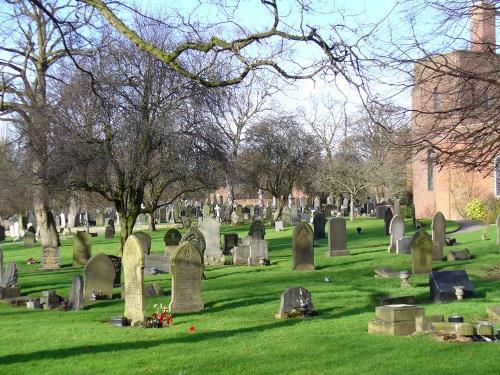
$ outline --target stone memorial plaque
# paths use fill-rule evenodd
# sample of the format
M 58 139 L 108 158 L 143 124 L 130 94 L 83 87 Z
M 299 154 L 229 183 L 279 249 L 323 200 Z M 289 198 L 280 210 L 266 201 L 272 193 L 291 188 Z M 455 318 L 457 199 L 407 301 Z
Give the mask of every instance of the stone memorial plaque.
M 389 228 L 390 238 L 389 253 L 397 253 L 397 241 L 404 236 L 405 224 L 403 218 L 399 215 L 395 215 L 392 219 Z
M 203 268 L 202 259 L 198 250 L 192 242 L 183 242 L 178 247 L 173 255 L 170 263 L 170 267 L 172 276 L 172 294 L 171 301 L 169 305 L 169 310 L 174 313 L 179 312 L 195 312 L 203 310 L 204 306 L 201 294 L 201 283 Z
M 288 313 L 289 313 L 293 310 L 298 310 L 301 305 L 307 304 L 310 311 L 314 311 L 314 305 L 312 301 L 312 297 L 310 292 L 306 289 L 302 287 L 292 287 L 284 291 L 281 296 L 281 300 L 279 310 L 275 317 L 279 319 L 286 318 Z
M 83 296 L 84 300 L 90 300 L 90 298 L 93 293 L 100 296 L 101 299 L 112 299 L 113 285 L 115 277 L 115 269 L 112 262 L 108 256 L 104 253 L 100 253 L 87 260 L 89 261 L 85 264 L 84 273 L 84 294 Z
M 422 231 L 418 231 L 413 237 L 410 246 L 413 254 L 412 273 L 415 274 L 428 273 L 432 271 L 432 239 L 426 232 Z
M 346 223 L 345 219 L 338 217 L 340 218 L 333 218 L 328 221 L 329 228 L 328 245 L 328 251 L 327 256 L 333 256 L 350 255 L 349 251 L 347 250 L 346 235 Z
M 146 241 L 135 233 L 128 237 L 124 247 L 122 261 L 124 280 L 124 295 L 125 303 L 124 316 L 130 321 L 132 326 L 141 325 L 145 319 L 144 275 L 143 269 L 144 267 L 144 257 L 147 252 L 147 241 Z
M 204 263 L 208 265 L 223 265 L 225 260 L 220 247 L 220 224 L 218 220 L 211 217 L 206 217 L 199 225 L 199 230 L 203 235 L 206 244 L 206 248 L 204 254 Z
M 436 212 L 432 220 L 432 244 L 433 242 L 432 259 L 435 260 L 442 260 L 443 256 L 443 248 L 446 243 L 446 221 L 444 215 L 440 212 Z
M 46 247 L 42 249 L 41 265 L 41 269 L 44 270 L 60 269 L 60 251 L 58 247 Z
M 74 236 L 73 247 L 73 265 L 85 265 L 87 261 L 91 258 L 92 254 L 92 240 L 90 236 L 86 232 L 82 231 L 78 231 Z
M 305 271 L 315 270 L 314 261 L 313 234 L 313 231 L 309 224 L 301 222 L 294 229 L 292 235 L 292 270 Z
M 83 295 L 84 283 L 83 279 L 81 275 L 74 275 L 72 281 L 72 285 L 69 296 L 68 301 L 68 308 L 71 310 L 82 310 L 84 306 L 83 299 Z
M 228 234 L 224 234 L 224 249 L 223 254 L 226 255 L 230 255 L 230 250 L 234 248 L 236 246 L 238 246 L 238 242 L 239 238 L 237 233 L 226 233 Z
M 468 278 L 467 273 L 463 270 L 454 270 L 452 271 L 444 271 L 430 272 L 429 276 L 430 296 L 431 300 L 436 302 L 456 300 L 457 298 L 455 294 L 454 286 L 464 286 L 464 298 L 470 298 L 475 296 L 475 292 Z
M 253 221 L 250 227 L 248 235 L 254 237 L 254 238 L 263 240 L 265 236 L 265 229 L 264 224 L 259 220 L 255 220 L 257 221 Z

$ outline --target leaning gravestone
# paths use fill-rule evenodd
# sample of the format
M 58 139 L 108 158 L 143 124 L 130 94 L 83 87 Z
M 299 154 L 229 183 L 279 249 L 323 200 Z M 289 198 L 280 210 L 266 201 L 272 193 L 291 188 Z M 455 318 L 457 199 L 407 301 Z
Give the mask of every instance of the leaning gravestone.
M 404 236 L 404 232 L 405 226 L 404 219 L 397 213 L 392 219 L 390 223 L 389 231 L 390 235 L 390 244 L 388 249 L 390 253 L 397 253 L 397 241 Z
M 432 243 L 433 241 L 432 258 L 434 260 L 442 260 L 443 256 L 443 247 L 445 246 L 446 236 L 446 221 L 444 215 L 439 211 L 433 216 L 432 223 Z
M 84 269 L 84 292 L 83 296 L 84 300 L 89 300 L 93 293 L 100 296 L 101 299 L 112 299 L 113 285 L 115 277 L 115 269 L 112 262 L 107 255 L 103 253 L 99 253 L 88 260 Z
M 131 322 L 132 327 L 144 323 L 145 317 L 144 277 L 143 267 L 144 269 L 144 257 L 146 253 L 145 242 L 135 233 L 127 238 L 124 247 L 122 260 L 124 277 L 124 294 L 125 304 L 124 317 Z
M 413 258 L 412 273 L 417 274 L 428 273 L 432 271 L 432 240 L 430 236 L 424 231 L 418 231 L 413 237 L 410 246 L 413 254 Z
M 142 248 L 144 250 L 144 254 L 150 254 L 151 250 L 151 237 L 147 234 L 144 232 L 140 231 L 138 232 L 134 232 L 134 234 L 139 241 L 141 242 Z
M 172 276 L 172 295 L 169 307 L 170 312 L 195 312 L 203 310 L 204 306 L 201 294 L 201 282 L 203 270 L 202 258 L 199 251 L 192 242 L 184 242 L 179 245 L 173 255 L 170 261 L 170 268 Z
M 278 313 L 274 316 L 278 319 L 286 318 L 288 314 L 294 310 L 298 311 L 301 305 L 307 304 L 309 311 L 314 311 L 314 305 L 312 301 L 311 294 L 308 290 L 302 287 L 292 287 L 284 291 L 281 296 L 281 301 Z
M 446 271 L 430 272 L 429 277 L 430 297 L 432 301 L 436 302 L 456 300 L 457 299 L 454 288 L 456 286 L 462 286 L 464 293 L 463 298 L 475 297 L 475 292 L 468 278 L 467 273 L 463 270 L 454 270 L 452 271 Z
M 41 264 L 41 269 L 44 270 L 48 270 L 59 269 L 60 267 L 60 251 L 58 247 L 46 247 L 42 249 Z
M 385 210 L 384 215 L 384 231 L 385 235 L 389 235 L 390 234 L 389 231 L 390 223 L 393 218 L 393 214 L 391 208 L 387 207 Z
M 73 265 L 85 265 L 87 261 L 91 258 L 92 254 L 92 241 L 90 235 L 83 231 L 79 231 L 74 235 L 73 252 Z
M 220 248 L 220 223 L 215 219 L 211 217 L 206 217 L 199 225 L 199 230 L 203 235 L 205 239 L 206 247 L 204 254 L 204 263 L 208 265 L 223 265 L 225 259 Z
M 0 225 L 0 241 L 5 241 L 5 227 L 2 225 Z
M 81 275 L 73 275 L 72 285 L 68 300 L 68 309 L 73 310 L 82 310 L 84 306 L 83 299 L 83 294 L 84 284 L 83 279 Z
M 314 262 L 313 233 L 313 231 L 309 224 L 301 222 L 294 229 L 292 235 L 292 270 L 306 271 L 315 269 Z
M 254 238 L 263 240 L 265 235 L 265 229 L 264 224 L 259 220 L 257 220 L 252 222 L 251 226 L 250 226 L 248 235 Z
M 346 234 L 346 220 L 340 217 L 338 218 L 333 218 L 329 220 L 328 251 L 327 256 L 340 256 L 351 255 L 347 249 Z
M 30 248 L 34 247 L 35 241 L 35 233 L 34 235 L 31 231 L 27 230 L 25 233 L 24 238 L 24 247 L 26 248 Z
M 316 212 L 314 215 L 313 219 L 314 233 L 314 238 L 315 240 L 320 239 L 322 239 L 326 237 L 325 233 L 326 217 L 325 213 L 321 212 Z
M 191 242 L 198 250 L 200 254 L 202 261 L 203 261 L 206 248 L 206 242 L 203 233 L 201 233 L 197 228 L 191 227 L 182 237 L 179 245 L 185 242 Z

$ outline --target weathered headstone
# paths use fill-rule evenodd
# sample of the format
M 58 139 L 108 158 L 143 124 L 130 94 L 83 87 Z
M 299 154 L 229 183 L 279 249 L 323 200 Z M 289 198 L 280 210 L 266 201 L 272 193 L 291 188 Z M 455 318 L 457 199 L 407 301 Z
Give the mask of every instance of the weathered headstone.
M 405 225 L 404 220 L 398 213 L 392 219 L 389 228 L 390 238 L 389 253 L 397 253 L 397 241 L 404 236 Z
M 351 255 L 347 249 L 346 234 L 346 220 L 340 217 L 338 218 L 333 218 L 329 220 L 328 251 L 327 256 L 338 256 Z
M 172 276 L 172 294 L 171 301 L 168 309 L 172 312 L 195 312 L 203 310 L 204 306 L 201 294 L 201 282 L 203 270 L 202 259 L 199 251 L 192 242 L 184 242 L 179 245 L 174 253 L 170 262 L 170 268 Z
M 117 287 L 121 285 L 121 267 L 122 269 L 121 261 L 121 257 L 116 256 L 112 255 L 108 255 L 109 258 L 113 264 L 115 272 L 115 277 L 113 283 L 114 286 Z
M 433 260 L 442 260 L 443 256 L 443 247 L 445 246 L 446 236 L 446 221 L 444 215 L 439 211 L 433 216 L 432 223 L 432 240 L 433 244 L 432 257 Z
M 273 216 L 272 207 L 270 206 L 269 205 L 266 209 L 266 214 L 265 216 L 267 221 L 271 221 L 273 220 Z
M 109 227 L 112 232 L 113 236 L 116 234 L 115 227 L 115 222 L 113 218 L 110 218 L 107 223 L 107 227 Z
M 233 211 L 230 216 L 231 224 L 232 222 L 233 227 L 238 225 L 239 221 L 239 217 L 236 211 Z
M 35 234 L 31 233 L 33 232 L 27 230 L 24 235 L 24 247 L 27 248 L 31 248 L 34 246 L 35 242 Z
M 257 220 L 252 222 L 251 226 L 250 226 L 248 235 L 254 237 L 254 238 L 263 240 L 265 235 L 265 229 L 264 224 L 259 220 Z
M 165 246 L 178 246 L 182 238 L 182 234 L 178 230 L 174 228 L 169 228 L 166 232 L 164 236 L 164 240 Z
M 98 212 L 96 215 L 96 226 L 104 226 L 104 216 L 103 212 Z
M 261 265 L 260 261 L 262 258 L 269 259 L 268 250 L 268 241 L 262 239 L 250 238 L 250 243 L 249 241 L 250 248 L 248 260 L 248 266 L 256 266 Z
M 413 237 L 410 245 L 412 252 L 413 256 L 412 273 L 415 274 L 428 273 L 432 271 L 432 239 L 426 232 L 422 231 L 418 231 Z
M 203 262 L 205 250 L 206 250 L 206 242 L 203 233 L 196 228 L 192 227 L 182 236 L 181 240 L 179 245 L 185 242 L 191 242 L 198 250 L 200 254 L 202 261 Z
M 146 297 L 150 297 L 159 296 L 163 295 L 163 290 L 160 284 L 158 283 L 147 283 L 149 284 L 145 284 L 145 287 L 144 292 Z
M 464 249 L 466 250 L 450 250 L 448 253 L 447 257 L 447 261 L 452 261 L 467 260 L 471 259 L 471 255 L 468 249 Z
M 133 233 L 140 242 L 141 242 L 142 248 L 144 250 L 144 254 L 150 254 L 151 250 L 151 237 L 147 234 L 145 232 L 139 231 L 140 232 L 135 232 Z
M 249 237 L 244 237 L 242 243 L 236 246 L 232 249 L 233 260 L 233 264 L 236 265 L 244 265 L 248 264 L 248 259 L 250 255 L 250 248 Z
M 7 267 L 7 268 L 3 274 L 0 283 L 0 287 L 3 288 L 10 288 L 17 287 L 18 279 L 18 274 L 17 267 L 16 263 L 12 262 L 10 262 Z
M 145 318 L 144 277 L 143 269 L 144 265 L 144 257 L 146 253 L 145 241 L 135 233 L 127 238 L 124 247 L 122 260 L 124 277 L 124 294 L 125 304 L 124 317 L 130 321 L 132 326 L 140 325 L 144 322 Z
M 283 231 L 284 229 L 284 225 L 283 221 L 276 221 L 275 224 L 275 230 L 278 231 Z
M 82 231 L 78 231 L 74 236 L 73 249 L 73 265 L 85 265 L 87 261 L 91 258 L 92 254 L 92 240 L 90 236 L 86 232 Z
M 215 219 L 211 217 L 206 217 L 199 225 L 199 230 L 203 235 L 205 239 L 206 247 L 204 254 L 204 263 L 208 265 L 224 265 L 224 256 L 220 248 L 220 223 Z
M 230 250 L 234 248 L 236 246 L 238 246 L 238 234 L 236 233 L 228 233 L 224 234 L 224 249 L 223 254 L 226 255 L 230 255 Z
M 452 271 L 446 271 L 430 272 L 429 277 L 430 297 L 432 301 L 437 302 L 455 300 L 457 299 L 454 288 L 454 286 L 463 286 L 464 298 L 475 297 L 475 292 L 468 278 L 467 273 L 463 270 L 454 270 Z
M 60 251 L 58 247 L 46 247 L 42 249 L 41 264 L 41 268 L 42 270 L 46 270 L 59 269 L 60 267 Z
M 389 235 L 390 234 L 389 231 L 390 223 L 393 217 L 393 214 L 391 208 L 387 207 L 384 213 L 384 231 L 385 235 Z
M 84 306 L 83 297 L 84 282 L 81 275 L 74 275 L 72 281 L 72 285 L 69 296 L 68 301 L 68 309 L 73 310 L 82 310 Z
M 314 311 L 314 305 L 312 301 L 311 293 L 306 289 L 302 287 L 292 287 L 284 291 L 281 295 L 281 300 L 279 310 L 275 317 L 279 319 L 286 318 L 288 314 L 294 310 L 298 311 L 300 307 L 306 304 L 309 311 Z
M 322 239 L 326 237 L 325 232 L 326 219 L 326 215 L 322 212 L 317 211 L 314 215 L 313 219 L 314 233 L 314 238 L 315 240 L 320 239 Z
M 306 271 L 315 269 L 314 262 L 313 233 L 313 231 L 309 224 L 301 222 L 294 229 L 292 235 L 292 270 Z
M 281 218 L 284 226 L 288 226 L 291 225 L 291 212 L 289 207 L 287 206 L 283 208 L 283 209 Z
M 115 277 L 115 269 L 112 262 L 107 255 L 103 253 L 99 253 L 88 260 L 84 269 L 84 293 L 83 298 L 88 301 L 93 293 L 97 295 L 102 299 L 112 299 L 113 284 Z
M 104 235 L 105 239 L 113 239 L 114 237 L 114 227 L 113 229 L 110 225 L 106 226 Z
M 409 254 L 411 253 L 411 249 L 410 245 L 412 240 L 412 236 L 404 236 L 400 238 L 399 238 L 396 243 L 396 253 L 399 254 Z
M 150 254 L 145 254 L 144 259 L 144 275 L 152 275 L 169 273 L 169 256 L 162 253 L 163 254 L 155 253 Z

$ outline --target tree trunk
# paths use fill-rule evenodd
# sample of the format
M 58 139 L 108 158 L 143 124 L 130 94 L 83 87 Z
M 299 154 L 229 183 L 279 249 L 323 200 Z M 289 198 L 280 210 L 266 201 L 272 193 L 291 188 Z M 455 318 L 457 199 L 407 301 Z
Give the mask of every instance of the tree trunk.
M 279 198 L 278 197 L 277 202 L 278 206 L 275 215 L 275 221 L 277 221 L 281 218 L 284 206 L 285 206 L 287 200 L 287 196 L 283 196 L 285 197 Z
M 225 214 L 225 218 L 226 222 L 231 222 L 231 215 L 233 211 L 234 201 L 234 189 L 232 184 L 228 177 L 226 180 L 226 186 L 228 193 L 227 204 L 227 208 Z
M 350 221 L 354 221 L 354 195 L 352 194 L 350 194 Z
M 148 229 L 153 232 L 156 231 L 156 226 L 154 214 L 148 213 L 149 224 L 149 228 Z
M 38 179 L 33 186 L 33 205 L 37 221 L 37 225 L 39 229 L 42 249 L 49 247 L 55 248 L 59 247 L 58 235 L 54 218 L 48 204 L 48 194 L 46 190 L 46 187 L 41 179 Z
M 75 197 L 71 197 L 70 200 L 70 204 L 68 212 L 67 222 L 67 226 L 70 228 L 75 228 L 79 224 L 77 219 L 80 213 L 80 209 L 77 205 L 77 203 Z

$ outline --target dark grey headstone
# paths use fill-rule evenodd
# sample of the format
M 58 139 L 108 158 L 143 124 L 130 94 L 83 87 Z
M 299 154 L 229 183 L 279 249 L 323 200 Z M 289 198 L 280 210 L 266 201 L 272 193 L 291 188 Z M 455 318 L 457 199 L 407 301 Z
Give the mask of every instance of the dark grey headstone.
M 18 273 L 16 263 L 12 262 L 10 262 L 7 268 L 3 274 L 2 279 L 0 283 L 0 287 L 4 288 L 8 288 L 17 287 L 18 277 Z
M 34 235 L 31 231 L 27 230 L 25 233 L 24 238 L 24 247 L 27 248 L 31 248 L 34 246 L 35 242 L 35 233 Z
M 384 214 L 384 222 L 385 226 L 384 227 L 384 231 L 385 235 L 390 235 L 390 224 L 393 218 L 393 214 L 391 208 L 387 207 Z
M 238 234 L 236 233 L 226 233 L 228 234 L 224 234 L 224 255 L 230 255 L 230 250 L 236 246 L 238 246 Z
M 307 303 L 310 311 L 314 311 L 314 306 L 312 301 L 311 294 L 308 290 L 302 287 L 292 287 L 284 291 L 281 296 L 281 301 L 278 313 L 276 315 L 277 318 L 285 318 L 287 313 L 288 313 L 294 309 L 298 309 L 301 304 Z
M 181 241 L 182 237 L 181 233 L 176 229 L 175 228 L 171 228 L 166 231 L 166 232 L 164 236 L 164 240 L 165 246 L 175 246 L 179 245 L 180 241 Z
M 106 226 L 104 235 L 105 239 L 113 239 L 114 237 L 114 232 L 115 232 L 114 228 L 108 225 L 109 226 Z
M 83 277 L 80 275 L 73 275 L 72 285 L 68 300 L 68 309 L 73 310 L 82 310 L 84 306 L 83 299 L 83 292 L 84 286 Z
M 448 301 L 457 299 L 455 293 L 454 286 L 464 286 L 464 298 L 475 297 L 475 292 L 468 278 L 467 273 L 463 270 L 454 270 L 452 271 L 444 271 L 430 272 L 429 276 L 430 296 L 431 300 L 435 302 Z
M 259 220 L 255 220 L 257 221 L 253 221 L 250 227 L 248 235 L 254 238 L 263 240 L 265 235 L 265 229 L 263 223 Z
M 2 225 L 0 225 L 0 241 L 5 241 L 5 227 Z
M 113 282 L 114 287 L 115 286 L 120 286 L 121 284 L 121 267 L 122 269 L 121 261 L 121 257 L 111 255 L 107 255 L 113 264 L 115 272 L 115 278 Z
M 314 215 L 313 219 L 314 233 L 314 238 L 315 240 L 319 239 L 323 239 L 326 237 L 325 233 L 326 217 L 325 213 L 321 212 L 316 212 Z

